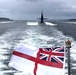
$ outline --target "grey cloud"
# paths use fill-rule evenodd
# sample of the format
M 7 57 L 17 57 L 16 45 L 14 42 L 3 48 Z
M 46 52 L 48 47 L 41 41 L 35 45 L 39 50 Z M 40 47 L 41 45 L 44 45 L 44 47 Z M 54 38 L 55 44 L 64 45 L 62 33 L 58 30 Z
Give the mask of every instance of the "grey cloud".
M 28 1 L 35 2 L 40 1 L 42 0 L 25 0 Z
M 63 1 L 65 0 L 61 1 L 63 0 L 0 0 L 0 16 L 11 17 L 9 18 L 18 19 L 18 18 L 21 19 L 19 18 L 24 19 L 31 19 L 29 18 L 33 19 L 37 19 L 35 18 L 40 16 L 40 12 L 43 11 L 44 12 L 44 16 L 49 18 L 51 19 L 55 18 L 53 19 L 58 18 L 66 18 L 73 17 L 74 14 L 75 16 L 76 10 L 76 4 L 75 6 L 76 1 L 75 0 L 71 1 L 72 0 L 68 1 L 70 0 Z

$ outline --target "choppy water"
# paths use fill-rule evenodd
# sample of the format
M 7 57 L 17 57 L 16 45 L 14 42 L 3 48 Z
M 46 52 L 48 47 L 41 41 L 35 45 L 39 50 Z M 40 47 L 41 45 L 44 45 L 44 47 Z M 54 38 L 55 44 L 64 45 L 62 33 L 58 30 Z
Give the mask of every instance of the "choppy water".
M 13 50 L 16 45 L 20 42 L 24 42 L 24 44 L 30 46 L 38 48 L 41 47 L 45 47 L 60 46 L 64 46 L 65 42 L 66 39 L 67 41 L 67 37 L 68 39 L 69 37 L 72 42 L 71 55 L 71 75 L 75 75 L 76 71 L 76 50 L 75 52 L 76 46 L 76 42 L 75 37 L 76 39 L 76 34 L 75 27 L 76 29 L 76 24 L 69 23 L 65 23 L 55 22 L 55 25 L 32 25 L 34 24 L 29 25 L 28 23 L 28 26 L 26 21 L 14 21 L 10 22 L 6 22 L 0 23 L 0 75 L 29 75 L 23 72 L 21 72 L 9 67 L 8 64 Z M 67 72 L 66 73 L 67 75 Z

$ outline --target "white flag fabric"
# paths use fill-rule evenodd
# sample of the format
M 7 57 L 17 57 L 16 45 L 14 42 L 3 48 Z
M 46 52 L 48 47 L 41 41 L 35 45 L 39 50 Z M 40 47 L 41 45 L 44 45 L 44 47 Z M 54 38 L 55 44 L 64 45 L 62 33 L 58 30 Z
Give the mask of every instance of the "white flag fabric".
M 15 47 L 11 57 L 11 59 L 9 63 L 9 66 L 14 68 L 20 71 L 23 71 L 27 73 L 30 73 L 31 75 L 64 75 L 64 68 L 60 69 L 62 68 L 57 68 L 49 66 L 43 65 L 38 63 L 37 67 L 37 71 L 36 74 L 34 74 L 35 65 L 35 61 L 33 61 L 37 58 L 36 57 L 38 50 L 33 50 L 27 47 L 25 47 L 23 43 L 21 43 L 16 47 Z M 24 57 L 24 55 L 25 55 L 25 56 Z M 28 58 L 28 56 L 29 56 L 29 57 Z

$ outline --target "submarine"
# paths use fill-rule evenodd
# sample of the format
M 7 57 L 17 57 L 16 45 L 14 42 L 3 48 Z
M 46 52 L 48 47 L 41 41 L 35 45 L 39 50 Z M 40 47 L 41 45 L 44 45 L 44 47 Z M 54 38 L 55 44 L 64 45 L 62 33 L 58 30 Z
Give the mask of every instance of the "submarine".
M 43 11 L 41 11 L 41 17 L 36 19 L 39 19 L 39 22 L 37 23 L 41 24 L 45 24 L 44 19 L 47 19 L 45 18 L 44 18 Z

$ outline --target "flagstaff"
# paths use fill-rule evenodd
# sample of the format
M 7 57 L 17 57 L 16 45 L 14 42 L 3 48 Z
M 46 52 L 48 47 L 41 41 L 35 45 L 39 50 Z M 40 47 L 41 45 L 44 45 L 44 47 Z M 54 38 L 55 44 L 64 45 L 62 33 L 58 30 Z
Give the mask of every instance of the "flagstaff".
M 68 52 L 68 75 L 70 75 L 70 51 L 71 45 L 71 41 L 68 39 L 66 42 L 66 49 Z

